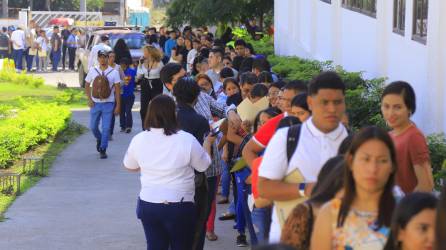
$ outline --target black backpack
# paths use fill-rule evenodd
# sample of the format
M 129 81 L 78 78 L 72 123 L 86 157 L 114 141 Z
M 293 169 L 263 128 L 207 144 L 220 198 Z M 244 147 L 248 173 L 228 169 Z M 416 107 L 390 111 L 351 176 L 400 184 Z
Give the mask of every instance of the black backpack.
M 287 153 L 287 162 L 289 163 L 293 154 L 297 148 L 300 136 L 302 124 L 295 124 L 297 125 L 290 126 L 287 133 L 287 139 L 286 143 Z

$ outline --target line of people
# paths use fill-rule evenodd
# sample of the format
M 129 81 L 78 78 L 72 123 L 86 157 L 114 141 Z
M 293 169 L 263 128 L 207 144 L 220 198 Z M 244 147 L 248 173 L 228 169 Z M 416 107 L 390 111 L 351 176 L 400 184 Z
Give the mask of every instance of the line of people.
M 206 239 L 210 241 L 218 240 L 214 227 L 217 204 L 230 203 L 229 210 L 218 219 L 235 221 L 236 237 L 235 246 L 259 245 L 271 243 L 281 243 L 297 249 L 430 249 L 441 247 L 442 242 L 434 237 L 434 230 L 444 236 L 444 209 L 434 210 L 439 200 L 431 193 L 434 186 L 428 148 L 423 134 L 409 118 L 416 112 L 415 94 L 409 83 L 398 81 L 387 85 L 382 95 L 382 112 L 391 132 L 375 127 L 367 127 L 353 133 L 349 127 L 345 101 L 345 84 L 335 72 L 323 72 L 308 82 L 278 80 L 265 57 L 257 55 L 244 40 L 236 40 L 233 48 L 208 34 L 198 35 L 187 28 L 185 33 L 170 32 L 171 36 L 163 46 L 150 45 L 144 48 L 144 56 L 136 70 L 135 78 L 141 86 L 141 115 L 143 130 L 132 139 L 124 159 L 125 168 L 141 173 L 141 189 L 137 205 L 137 215 L 143 225 L 147 241 L 147 249 L 203 249 Z M 102 159 L 106 149 L 113 115 L 122 112 L 121 80 L 118 71 L 109 66 L 110 53 L 98 50 L 99 70 L 93 67 L 88 74 L 86 93 L 90 99 L 92 128 Z M 182 39 L 195 41 L 193 61 L 182 56 L 178 57 Z M 255 106 L 266 101 L 267 107 L 251 116 L 242 115 L 241 103 L 248 102 Z M 101 96 L 99 89 L 103 78 L 107 78 L 109 97 L 96 99 L 92 95 Z M 154 32 L 153 43 L 159 43 L 159 36 Z M 97 127 L 102 116 L 102 134 Z M 221 198 L 217 199 L 218 188 L 221 184 Z M 415 231 L 422 224 L 423 231 Z M 122 55 L 115 50 L 115 56 Z

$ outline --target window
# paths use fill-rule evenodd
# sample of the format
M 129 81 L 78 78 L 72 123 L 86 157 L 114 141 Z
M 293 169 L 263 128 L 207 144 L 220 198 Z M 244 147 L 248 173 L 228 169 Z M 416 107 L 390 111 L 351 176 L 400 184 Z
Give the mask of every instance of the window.
M 413 30 L 413 40 L 419 41 L 420 42 L 426 44 L 427 33 L 428 23 L 428 0 L 414 0 L 414 9 Z
M 344 8 L 350 9 L 350 10 L 365 14 L 372 17 L 376 17 L 376 0 L 342 0 L 342 4 Z
M 118 34 L 110 35 L 110 44 L 113 49 L 116 44 L 117 40 L 122 38 L 130 49 L 141 49 L 145 44 L 145 38 L 144 34 L 138 33 L 132 33 L 128 34 Z
M 106 15 L 120 15 L 120 10 L 121 4 L 119 0 L 108 0 L 110 1 L 105 1 L 104 6 L 102 10 L 103 14 Z
M 405 28 L 405 11 L 406 1 L 404 0 L 394 0 L 394 12 L 393 27 L 393 31 L 404 36 Z

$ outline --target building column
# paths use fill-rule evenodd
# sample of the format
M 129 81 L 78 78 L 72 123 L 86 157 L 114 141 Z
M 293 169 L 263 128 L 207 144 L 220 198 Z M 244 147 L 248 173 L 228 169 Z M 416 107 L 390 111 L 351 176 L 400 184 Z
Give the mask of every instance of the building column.
M 2 0 L 2 17 L 5 18 L 9 18 L 8 8 L 9 2 L 8 4 L 8 0 Z

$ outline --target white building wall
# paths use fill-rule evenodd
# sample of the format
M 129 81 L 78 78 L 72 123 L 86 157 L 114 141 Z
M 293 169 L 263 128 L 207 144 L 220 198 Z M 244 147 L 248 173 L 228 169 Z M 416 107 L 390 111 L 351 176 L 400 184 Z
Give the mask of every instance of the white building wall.
M 406 0 L 406 9 L 405 36 L 393 32 L 393 0 L 377 0 L 377 14 L 375 18 L 343 8 L 340 0 L 332 0 L 331 5 L 319 0 L 275 0 L 275 50 L 277 55 L 296 56 L 312 59 L 323 60 L 330 60 L 350 71 L 364 71 L 365 78 L 382 77 L 388 77 L 389 81 L 402 80 L 409 82 L 415 89 L 417 96 L 417 111 L 413 119 L 425 133 L 439 132 L 446 131 L 446 118 L 444 114 L 446 110 L 446 90 L 444 86 L 446 82 L 446 16 L 440 14 L 446 12 L 446 0 L 429 0 L 428 27 L 427 45 L 412 40 L 413 0 Z

